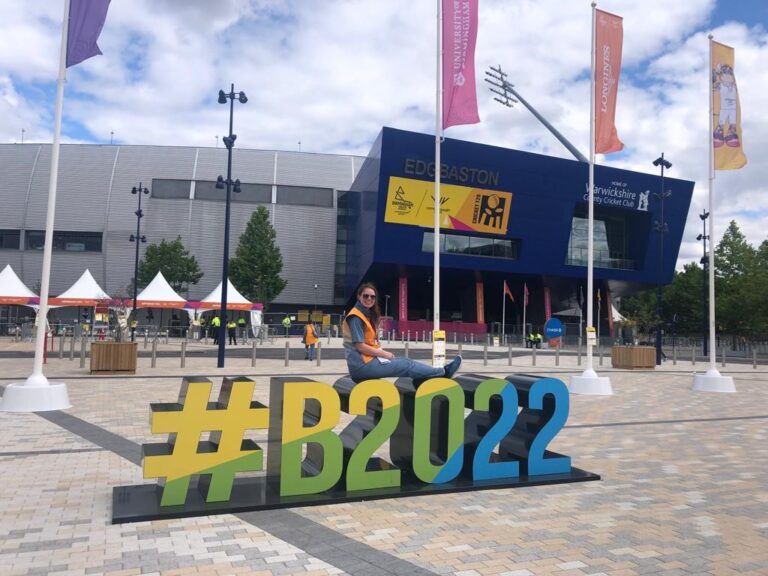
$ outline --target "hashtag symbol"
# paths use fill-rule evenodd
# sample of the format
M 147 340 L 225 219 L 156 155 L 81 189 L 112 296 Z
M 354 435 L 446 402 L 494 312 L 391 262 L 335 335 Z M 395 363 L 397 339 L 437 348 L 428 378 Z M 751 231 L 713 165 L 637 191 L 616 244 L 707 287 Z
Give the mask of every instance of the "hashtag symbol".
M 164 480 L 160 506 L 184 505 L 192 476 L 200 476 L 199 485 L 207 502 L 220 502 L 229 500 L 236 473 L 262 470 L 263 452 L 253 440 L 243 438 L 246 430 L 268 428 L 268 408 L 252 399 L 256 382 L 247 378 L 224 378 L 217 402 L 209 402 L 213 383 L 205 377 L 184 377 L 177 403 L 151 403 L 151 431 L 155 434 L 169 433 L 168 443 L 143 444 L 143 470 L 145 478 L 160 478 Z M 200 441 L 201 434 L 210 432 L 208 440 Z

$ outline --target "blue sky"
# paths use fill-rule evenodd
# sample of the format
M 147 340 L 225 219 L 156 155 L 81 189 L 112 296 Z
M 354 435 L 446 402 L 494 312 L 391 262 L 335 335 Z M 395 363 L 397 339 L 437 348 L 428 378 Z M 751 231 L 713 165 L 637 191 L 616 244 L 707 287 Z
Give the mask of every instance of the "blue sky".
M 248 94 L 249 103 L 236 109 L 237 146 L 365 155 L 382 125 L 431 133 L 434 129 L 435 2 L 360 0 L 113 0 L 99 45 L 104 53 L 69 70 L 64 111 L 63 141 L 108 143 L 113 132 L 115 143 L 215 146 L 227 129 L 227 110 L 216 103 L 217 91 L 231 84 Z M 624 55 L 616 121 L 626 151 L 597 160 L 621 168 L 656 173 L 651 163 L 662 151 L 674 164 L 668 175 L 697 182 L 678 265 L 701 258 L 699 213 L 707 201 L 708 90 L 707 33 L 736 49 L 736 77 L 743 111 L 744 147 L 750 162 L 740 171 L 718 172 L 715 184 L 715 237 L 720 236 L 730 220 L 735 219 L 754 246 L 765 240 L 768 211 L 768 169 L 762 155 L 768 144 L 768 1 L 762 0 L 602 0 L 597 7 L 624 17 Z M 489 65 L 501 65 L 522 95 L 584 153 L 588 152 L 588 79 L 590 32 L 589 0 L 480 0 L 480 29 L 476 57 L 479 80 Z M 5 142 L 30 142 L 50 142 L 63 1 L 27 2 L 0 0 L 0 139 Z M 447 136 L 569 158 L 570 154 L 521 106 L 511 110 L 498 105 L 481 80 L 477 85 L 481 124 L 449 128 Z

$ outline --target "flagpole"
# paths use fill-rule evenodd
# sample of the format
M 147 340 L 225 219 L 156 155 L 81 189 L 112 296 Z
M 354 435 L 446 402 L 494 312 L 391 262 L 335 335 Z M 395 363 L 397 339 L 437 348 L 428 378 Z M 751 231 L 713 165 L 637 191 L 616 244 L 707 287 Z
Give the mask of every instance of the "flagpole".
M 44 411 L 65 409 L 71 407 L 65 383 L 50 383 L 43 373 L 43 362 L 47 324 L 48 302 L 57 187 L 60 141 L 63 107 L 64 85 L 66 78 L 66 63 L 69 22 L 70 0 L 64 0 L 64 9 L 61 38 L 60 57 L 56 89 L 55 118 L 52 147 L 47 210 L 39 307 L 38 311 L 34 359 L 32 373 L 23 384 L 10 384 L 6 387 L 0 407 L 4 411 Z
M 593 368 L 593 347 L 596 342 L 596 337 L 594 323 L 594 283 L 593 278 L 594 256 L 594 179 L 596 116 L 595 103 L 596 35 L 596 3 L 592 1 L 592 30 L 590 64 L 590 122 L 588 202 L 588 246 L 587 287 L 586 368 L 581 375 L 571 377 L 570 391 L 573 393 L 599 395 L 613 395 L 609 377 L 599 377 Z
M 710 218 L 710 248 L 708 258 L 709 272 L 708 276 L 709 284 L 709 353 L 710 365 L 706 374 L 694 374 L 693 389 L 700 391 L 723 392 L 736 392 L 735 386 L 732 378 L 728 376 L 722 376 L 716 367 L 715 330 L 715 281 L 714 242 L 715 238 L 714 225 L 715 218 L 713 210 L 714 182 L 715 178 L 713 137 L 714 93 L 711 82 L 711 72 L 713 68 L 712 51 L 713 36 L 711 33 L 708 37 L 709 57 L 708 86 L 709 94 L 709 129 L 708 136 L 709 158 L 709 184 L 708 199 Z
M 523 320 L 522 329 L 523 347 L 525 347 L 526 339 L 525 331 L 526 329 L 526 315 L 528 299 L 527 294 L 527 286 L 528 285 L 524 284 L 523 305 Z
M 442 27 L 442 0 L 436 0 L 437 8 L 437 41 L 436 64 L 436 112 L 435 135 L 435 176 L 434 199 L 434 238 L 433 261 L 433 331 L 438 331 L 440 327 L 440 207 L 441 153 L 441 146 L 443 114 L 442 97 L 442 52 L 443 48 Z
M 504 285 L 503 284 L 502 291 L 503 310 L 502 315 L 501 338 L 501 345 L 503 346 L 505 342 L 505 319 L 506 297 L 506 293 L 504 289 Z
M 715 182 L 714 159 L 714 146 L 710 143 L 708 147 L 709 151 L 709 182 L 708 199 L 710 218 L 710 248 L 708 256 L 709 306 L 709 347 L 710 371 L 718 372 L 715 363 L 716 354 L 715 343 L 715 318 L 714 251 L 713 247 L 715 239 L 714 224 L 715 218 L 713 210 L 714 182 Z M 713 133 L 714 99 L 714 92 L 710 87 L 709 92 L 709 138 L 711 139 Z M 708 36 L 709 42 L 709 70 L 713 69 L 712 54 L 712 48 L 713 34 Z
M 594 220 L 594 173 L 595 151 L 595 33 L 596 3 L 592 1 L 592 31 L 590 87 L 590 133 L 589 156 L 589 186 L 588 209 L 588 258 L 587 281 L 587 331 L 591 333 L 594 329 L 593 304 L 594 291 L 593 280 L 594 240 L 593 238 Z M 586 372 L 594 373 L 593 364 L 593 350 L 588 336 L 587 341 L 586 362 L 587 360 Z

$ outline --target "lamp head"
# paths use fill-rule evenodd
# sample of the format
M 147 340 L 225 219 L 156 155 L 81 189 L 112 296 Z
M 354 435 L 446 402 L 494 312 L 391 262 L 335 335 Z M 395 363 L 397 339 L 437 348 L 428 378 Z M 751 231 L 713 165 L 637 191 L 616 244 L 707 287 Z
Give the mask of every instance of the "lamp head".
M 131 242 L 135 242 L 136 240 L 136 236 L 132 234 L 131 234 L 129 238 L 130 243 Z
M 134 186 L 131 191 L 132 195 L 133 193 L 134 195 L 138 193 L 138 191 L 137 187 Z
M 150 192 L 148 188 L 144 187 L 142 191 L 145 194 L 149 194 L 149 192 Z
M 699 216 L 701 220 L 705 220 L 709 217 L 710 213 L 706 211 L 703 211 Z
M 226 104 L 227 100 L 227 95 L 223 90 L 219 90 L 218 97 L 218 103 L 222 104 Z
M 696 239 L 698 240 L 696 241 L 700 241 L 702 240 L 704 236 L 701 234 L 699 234 Z
M 239 179 L 236 179 L 234 183 L 233 190 L 236 193 L 240 193 L 241 191 L 241 183 Z
M 238 98 L 239 102 L 243 104 L 247 103 L 248 99 L 244 92 L 240 91 L 239 94 Z
M 216 182 L 215 187 L 217 189 L 224 189 L 225 187 L 223 176 L 219 175 Z
M 656 166 L 661 166 L 666 169 L 668 169 L 672 167 L 672 163 L 667 160 L 662 156 L 653 161 L 653 165 Z

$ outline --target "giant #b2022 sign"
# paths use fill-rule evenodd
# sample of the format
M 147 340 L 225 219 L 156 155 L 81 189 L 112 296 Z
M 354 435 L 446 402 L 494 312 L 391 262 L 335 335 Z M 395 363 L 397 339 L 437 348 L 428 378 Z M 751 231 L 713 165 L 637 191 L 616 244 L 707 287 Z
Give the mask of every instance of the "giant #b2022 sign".
M 501 379 L 469 374 L 452 379 L 434 378 L 417 387 L 408 379 L 356 382 L 342 377 L 333 386 L 300 377 L 275 377 L 270 380 L 270 407 L 253 400 L 256 383 L 248 378 L 224 378 L 217 402 L 210 402 L 212 384 L 207 378 L 185 377 L 177 403 L 152 404 L 152 433 L 169 435 L 167 442 L 143 445 L 144 478 L 159 478 L 160 483 L 119 487 L 113 490 L 113 519 L 114 523 L 349 501 L 481 489 L 595 480 L 600 476 L 572 467 L 570 457 L 546 450 L 568 421 L 569 393 L 560 379 L 514 374 Z M 257 441 L 266 432 L 266 471 L 264 451 Z

